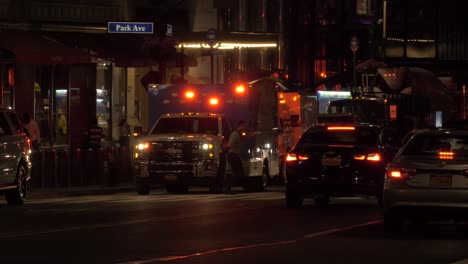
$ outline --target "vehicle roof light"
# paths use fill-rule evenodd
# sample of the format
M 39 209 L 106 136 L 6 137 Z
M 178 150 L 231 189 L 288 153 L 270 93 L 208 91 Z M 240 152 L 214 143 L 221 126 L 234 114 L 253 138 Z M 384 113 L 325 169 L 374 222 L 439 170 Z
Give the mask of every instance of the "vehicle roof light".
M 235 88 L 235 92 L 238 94 L 243 94 L 245 91 L 245 86 L 241 84 L 239 86 L 238 84 Z
M 209 104 L 212 105 L 218 105 L 219 101 L 217 98 L 213 97 L 209 99 Z
M 185 97 L 189 99 L 193 99 L 195 96 L 195 92 L 191 90 L 185 92 Z
M 355 130 L 355 127 L 349 126 L 335 126 L 331 127 L 327 127 L 328 130 Z

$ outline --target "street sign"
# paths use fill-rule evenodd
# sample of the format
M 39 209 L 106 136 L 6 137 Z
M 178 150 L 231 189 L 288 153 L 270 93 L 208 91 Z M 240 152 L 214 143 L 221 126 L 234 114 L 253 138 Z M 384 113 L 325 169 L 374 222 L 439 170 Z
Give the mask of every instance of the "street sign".
M 108 22 L 108 33 L 117 33 L 138 34 L 153 34 L 154 32 L 154 23 L 152 22 Z
M 354 36 L 351 38 L 350 45 L 350 49 L 354 52 L 356 52 L 357 51 L 359 46 L 359 42 L 356 36 Z
M 213 46 L 215 44 L 216 40 L 216 30 L 212 28 L 210 28 L 207 33 L 207 41 L 210 46 Z

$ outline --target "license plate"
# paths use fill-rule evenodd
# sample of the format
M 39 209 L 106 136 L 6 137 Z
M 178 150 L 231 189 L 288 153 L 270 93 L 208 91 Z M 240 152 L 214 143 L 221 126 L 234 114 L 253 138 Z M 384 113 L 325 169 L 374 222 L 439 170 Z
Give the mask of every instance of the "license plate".
M 341 164 L 341 159 L 339 158 L 323 158 L 322 161 L 322 165 L 325 166 L 340 166 Z
M 165 180 L 170 181 L 176 181 L 177 179 L 177 175 L 165 175 L 164 178 Z
M 450 175 L 431 175 L 430 178 L 430 184 L 431 186 L 446 187 L 451 187 L 452 185 L 452 176 Z

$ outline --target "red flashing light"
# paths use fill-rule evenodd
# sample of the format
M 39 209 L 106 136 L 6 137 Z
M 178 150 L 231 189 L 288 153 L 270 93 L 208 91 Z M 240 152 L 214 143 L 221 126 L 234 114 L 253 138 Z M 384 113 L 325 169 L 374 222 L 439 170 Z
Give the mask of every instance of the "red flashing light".
M 219 102 L 218 98 L 214 97 L 211 97 L 209 100 L 209 104 L 213 106 L 216 105 L 220 104 L 219 103 Z
M 193 99 L 195 96 L 195 92 L 191 90 L 189 90 L 185 92 L 185 98 L 189 99 Z
M 355 127 L 349 126 L 338 126 L 334 127 L 327 127 L 328 130 L 355 130 Z
M 245 86 L 243 84 L 239 84 L 241 85 L 237 85 L 235 88 L 235 92 L 238 94 L 242 94 L 245 93 Z
M 326 73 L 322 72 L 320 74 L 321 79 L 322 78 L 327 78 L 327 77 Z

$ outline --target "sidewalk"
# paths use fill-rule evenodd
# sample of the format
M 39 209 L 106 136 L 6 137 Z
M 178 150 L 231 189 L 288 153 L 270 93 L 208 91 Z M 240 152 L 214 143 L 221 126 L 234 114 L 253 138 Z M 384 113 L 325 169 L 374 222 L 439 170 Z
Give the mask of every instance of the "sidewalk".
M 47 188 L 39 188 L 37 187 L 28 189 L 27 198 L 32 200 L 34 199 L 55 197 L 78 196 L 93 195 L 97 195 L 114 194 L 124 192 L 130 192 L 134 191 L 136 194 L 136 188 L 134 182 L 129 182 L 125 183 L 122 183 L 118 186 L 114 186 L 110 187 L 98 185 L 92 186 L 69 187 Z

